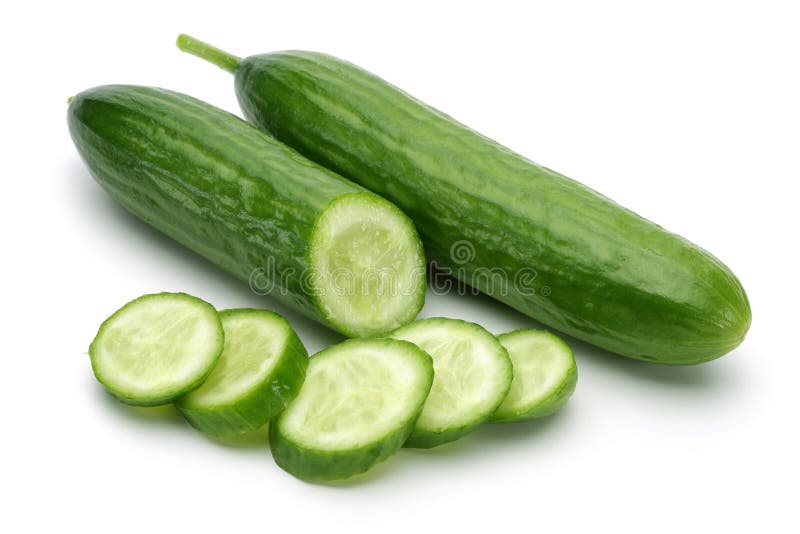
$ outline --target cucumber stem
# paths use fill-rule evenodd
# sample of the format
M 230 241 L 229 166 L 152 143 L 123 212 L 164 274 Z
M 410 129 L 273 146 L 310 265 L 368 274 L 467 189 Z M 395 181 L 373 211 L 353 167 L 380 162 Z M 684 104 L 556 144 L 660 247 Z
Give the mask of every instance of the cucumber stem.
M 189 53 L 207 61 L 231 73 L 235 73 L 242 58 L 235 56 L 197 39 L 185 34 L 180 34 L 177 39 L 176 44 L 180 50 Z

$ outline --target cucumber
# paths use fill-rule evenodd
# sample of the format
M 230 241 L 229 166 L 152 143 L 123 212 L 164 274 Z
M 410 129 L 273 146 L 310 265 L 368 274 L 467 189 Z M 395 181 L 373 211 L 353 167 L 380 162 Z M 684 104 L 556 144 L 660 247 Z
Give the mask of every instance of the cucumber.
M 247 118 L 299 152 L 394 202 L 413 219 L 422 236 L 429 259 L 464 282 L 555 329 L 624 356 L 668 364 L 694 364 L 726 354 L 742 342 L 751 322 L 750 304 L 739 281 L 722 262 L 703 249 L 624 208 L 578 182 L 532 162 L 415 99 L 377 77 L 345 61 L 315 52 L 291 51 L 249 57 L 241 60 L 186 36 L 179 37 L 178 46 L 235 73 L 236 94 Z
M 425 258 L 418 235 L 411 221 L 394 205 L 310 161 L 235 116 L 185 95 L 157 88 L 117 85 L 93 88 L 74 97 L 68 108 L 68 126 L 76 147 L 98 183 L 131 213 L 250 284 L 254 291 L 270 295 L 310 317 L 350 337 L 380 335 L 412 320 L 423 304 L 425 288 Z
M 114 396 L 128 404 L 146 406 L 166 404 L 198 387 L 212 371 L 223 349 L 224 332 L 216 310 L 203 300 L 183 293 L 159 293 L 140 297 L 126 304 L 103 322 L 89 349 L 90 360 L 95 377 Z
M 297 393 L 304 379 L 308 360 L 307 352 L 294 330 L 282 316 L 268 310 L 246 309 L 229 309 L 219 313 L 225 336 L 224 348 L 217 364 L 202 385 L 176 401 L 175 405 L 193 427 L 209 435 L 223 437 L 241 434 L 259 429 L 280 412 Z
M 433 368 L 430 356 L 411 343 L 390 339 L 361 339 L 347 341 L 323 350 L 310 358 L 306 379 L 297 396 L 270 426 L 269 432 L 271 450 L 277 464 L 296 477 L 309 480 L 340 480 L 365 472 L 397 451 L 409 435 L 428 395 L 433 379 Z
M 510 389 L 505 399 L 489 420 L 496 422 L 509 422 L 542 417 L 553 414 L 565 404 L 574 391 L 577 383 L 577 367 L 572 350 L 562 339 L 545 330 L 521 329 L 496 336 L 507 351 L 513 365 L 513 378 Z
M 409 447 L 430 448 L 453 441 L 472 431 L 491 416 L 506 397 L 512 381 L 512 364 L 506 350 L 492 334 L 479 325 L 461 320 L 445 318 L 429 318 L 415 321 L 393 332 L 391 337 L 412 342 L 431 356 L 435 372 L 432 388 L 414 428 L 405 445 Z

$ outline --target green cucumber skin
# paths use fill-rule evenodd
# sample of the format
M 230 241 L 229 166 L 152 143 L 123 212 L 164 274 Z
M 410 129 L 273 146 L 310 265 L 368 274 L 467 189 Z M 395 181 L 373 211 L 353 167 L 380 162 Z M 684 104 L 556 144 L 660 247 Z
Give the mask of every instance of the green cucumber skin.
M 418 430 L 414 430 L 409 437 L 403 444 L 403 448 L 424 449 L 429 449 L 453 442 L 476 430 L 480 425 L 489 419 L 484 419 L 483 421 L 465 426 L 458 429 L 441 432 Z
M 317 52 L 290 51 L 243 58 L 235 72 L 236 92 L 245 117 L 304 155 L 392 201 L 415 221 L 430 260 L 450 269 L 461 280 L 553 328 L 603 348 L 631 358 L 667 364 L 693 364 L 713 360 L 741 344 L 752 320 L 749 302 L 740 282 L 723 263 L 701 248 L 643 218 L 577 182 L 534 163 L 461 124 L 354 65 Z M 474 249 L 473 259 L 462 264 L 451 261 L 450 249 L 459 240 L 468 240 Z M 507 274 L 508 290 L 475 273 L 498 267 Z M 535 269 L 535 278 L 520 290 L 513 281 Z
M 211 408 L 193 406 L 179 398 L 175 403 L 176 407 L 193 427 L 208 435 L 216 437 L 229 437 L 257 430 L 278 415 L 298 393 L 304 380 L 308 362 L 308 354 L 302 342 L 286 320 L 281 318 L 289 332 L 286 345 L 269 381 L 254 388 L 233 405 L 222 405 Z M 267 310 L 238 308 L 218 312 L 221 318 L 227 315 L 249 313 L 279 315 Z
M 327 206 L 346 195 L 368 195 L 381 203 L 385 201 L 312 162 L 237 117 L 191 97 L 158 88 L 118 85 L 92 88 L 73 97 L 68 109 L 68 127 L 74 143 L 97 182 L 114 198 L 136 216 L 246 282 L 257 269 L 274 272 L 272 296 L 300 312 L 335 329 L 301 277 L 309 270 L 309 244 L 316 220 Z
M 413 428 L 414 420 L 410 423 L 378 442 L 370 444 L 358 450 L 351 450 L 346 453 L 330 452 L 309 449 L 289 440 L 279 432 L 277 425 L 269 424 L 269 438 L 270 448 L 274 459 L 281 468 L 298 478 L 310 481 L 329 481 L 342 480 L 365 472 L 388 458 L 400 449 Z

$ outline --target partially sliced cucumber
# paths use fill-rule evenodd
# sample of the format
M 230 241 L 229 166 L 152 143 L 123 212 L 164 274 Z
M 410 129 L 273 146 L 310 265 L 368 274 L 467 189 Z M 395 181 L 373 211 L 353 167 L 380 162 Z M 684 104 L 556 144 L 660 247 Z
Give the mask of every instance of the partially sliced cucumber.
M 442 318 L 430 318 L 416 321 L 393 332 L 391 337 L 412 342 L 432 356 L 435 373 L 434 382 L 429 396 L 412 433 L 406 443 L 407 447 L 429 448 L 458 439 L 488 419 L 505 398 L 512 380 L 512 365 L 506 350 L 492 334 L 479 325 L 461 320 Z
M 390 339 L 361 339 L 347 341 L 324 350 L 310 358 L 306 379 L 298 395 L 270 426 L 270 441 L 272 453 L 278 465 L 296 477 L 311 480 L 332 480 L 343 479 L 366 471 L 398 450 L 407 438 L 430 390 L 433 379 L 433 369 L 430 357 L 412 343 Z
M 326 318 L 335 328 L 351 337 L 365 337 L 382 335 L 412 320 L 423 306 L 426 287 L 425 258 L 420 239 L 411 221 L 395 206 L 375 195 L 367 193 L 357 193 L 340 197 L 328 206 L 316 222 L 311 243 L 311 264 L 310 283 L 315 300 Z
M 256 430 L 275 417 L 298 392 L 305 376 L 308 358 L 305 348 L 290 324 L 281 316 L 268 310 L 244 309 L 232 309 L 219 312 L 225 335 L 224 349 L 216 366 L 201 386 L 175 401 L 176 406 L 193 426 L 204 433 L 215 436 L 230 436 Z
M 216 310 L 203 300 L 183 293 L 160 293 L 140 297 L 123 306 L 102 324 L 89 350 L 93 371 L 98 381 L 110 392 L 124 402 L 136 405 L 156 405 L 168 403 L 199 386 L 211 372 L 223 349 L 224 335 L 222 326 Z
M 522 329 L 499 335 L 498 339 L 507 350 L 513 363 L 514 375 L 511 387 L 506 398 L 491 418 L 492 421 L 507 422 L 542 417 L 554 413 L 562 407 L 574 391 L 577 381 L 577 367 L 572 350 L 562 339 L 545 330 Z

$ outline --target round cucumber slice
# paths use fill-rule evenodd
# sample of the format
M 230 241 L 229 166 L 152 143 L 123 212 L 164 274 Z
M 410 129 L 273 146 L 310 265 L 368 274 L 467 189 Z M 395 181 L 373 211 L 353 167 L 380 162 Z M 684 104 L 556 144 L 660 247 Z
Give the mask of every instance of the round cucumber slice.
M 487 420 L 505 398 L 512 380 L 512 365 L 506 350 L 492 334 L 479 325 L 461 320 L 445 318 L 430 318 L 416 321 L 393 332 L 391 337 L 412 342 L 432 356 L 435 373 L 433 387 L 411 435 L 405 445 L 409 447 L 429 448 L 456 440 Z
M 374 194 L 365 192 L 346 195 L 338 198 L 329 205 L 316 221 L 311 242 L 311 271 L 309 280 L 317 305 L 332 326 L 351 337 L 368 337 L 382 335 L 412 320 L 423 306 L 426 287 L 426 261 L 420 239 L 411 221 L 394 205 Z
M 324 350 L 310 358 L 306 379 L 298 395 L 270 427 L 270 441 L 272 453 L 278 465 L 296 477 L 311 480 L 334 480 L 343 479 L 366 471 L 398 450 L 407 438 L 419 414 L 433 381 L 433 367 L 429 356 L 413 344 L 391 339 L 363 339 L 347 341 Z
M 491 420 L 498 422 L 509 422 L 546 416 L 554 413 L 562 407 L 573 393 L 577 382 L 577 367 L 572 350 L 562 339 L 545 330 L 522 329 L 499 335 L 498 339 L 508 352 L 513 364 L 514 375 L 509 393 L 496 412 L 492 415 Z
M 162 293 L 142 296 L 128 303 L 108 318 L 101 326 L 89 349 L 92 368 L 96 378 L 108 391 L 124 402 L 136 405 L 158 405 L 167 403 L 199 386 L 211 372 L 223 349 L 224 335 L 222 326 L 216 310 L 203 300 L 183 293 Z
M 201 386 L 175 401 L 176 406 L 191 424 L 200 431 L 213 436 L 233 436 L 258 429 L 278 414 L 298 392 L 304 379 L 308 360 L 307 352 L 294 330 L 282 316 L 268 310 L 246 309 L 229 309 L 219 313 L 225 335 L 224 348 L 217 364 Z

